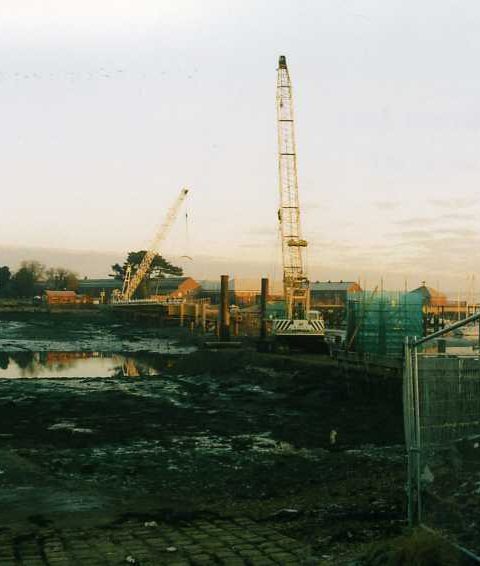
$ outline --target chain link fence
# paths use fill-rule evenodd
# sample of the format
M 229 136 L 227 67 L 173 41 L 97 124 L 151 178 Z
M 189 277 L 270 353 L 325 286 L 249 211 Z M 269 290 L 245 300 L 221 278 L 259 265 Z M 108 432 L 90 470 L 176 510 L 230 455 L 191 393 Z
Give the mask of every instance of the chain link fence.
M 480 317 L 480 313 L 450 327 L 420 340 L 407 339 L 404 369 L 404 417 L 406 442 L 408 453 L 408 487 L 409 519 L 411 524 L 418 524 L 438 530 L 453 542 L 468 550 L 475 558 L 480 556 L 480 357 L 479 350 L 472 349 L 470 355 L 439 354 L 425 353 L 435 339 Z

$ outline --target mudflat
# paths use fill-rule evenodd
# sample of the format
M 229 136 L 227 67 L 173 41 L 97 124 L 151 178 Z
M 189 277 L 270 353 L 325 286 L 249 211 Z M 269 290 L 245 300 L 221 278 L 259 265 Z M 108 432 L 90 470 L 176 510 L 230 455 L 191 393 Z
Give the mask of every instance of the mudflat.
M 122 563 L 129 557 L 141 564 L 193 563 L 336 563 L 353 555 L 366 543 L 398 534 L 405 518 L 405 462 L 400 382 L 388 381 L 373 383 L 342 375 L 334 365 L 309 362 L 296 357 L 259 354 L 250 348 L 232 351 L 205 351 L 198 347 L 195 338 L 180 329 L 142 327 L 104 320 L 72 320 L 72 317 L 0 321 L 0 360 L 4 378 L 0 379 L 0 546 L 19 563 L 36 553 L 44 563 Z M 114 370 L 109 374 L 68 377 L 76 363 L 93 356 L 108 361 Z M 96 553 L 87 558 L 94 547 L 81 541 L 96 540 Z M 242 532 L 247 549 L 239 549 Z M 10 367 L 16 378 L 7 378 Z M 210 545 L 224 537 L 217 548 Z

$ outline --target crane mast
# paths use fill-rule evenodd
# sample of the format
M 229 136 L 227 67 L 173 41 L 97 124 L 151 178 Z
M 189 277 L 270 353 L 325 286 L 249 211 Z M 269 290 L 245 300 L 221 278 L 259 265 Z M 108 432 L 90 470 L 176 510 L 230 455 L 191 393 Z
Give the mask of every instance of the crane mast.
M 146 275 L 157 252 L 159 246 L 167 235 L 188 193 L 188 189 L 183 188 L 172 206 L 168 211 L 165 219 L 158 231 L 137 270 L 134 274 L 131 274 L 130 266 L 128 267 L 124 283 L 121 300 L 130 301 L 139 285 Z
M 309 282 L 304 270 L 304 255 L 307 242 L 301 235 L 300 210 L 298 191 L 296 146 L 295 140 L 293 103 L 291 82 L 285 56 L 280 56 L 279 61 L 277 79 L 277 95 L 278 155 L 280 205 L 278 212 L 282 245 L 284 294 L 286 306 L 286 314 L 288 319 L 306 319 L 309 311 Z

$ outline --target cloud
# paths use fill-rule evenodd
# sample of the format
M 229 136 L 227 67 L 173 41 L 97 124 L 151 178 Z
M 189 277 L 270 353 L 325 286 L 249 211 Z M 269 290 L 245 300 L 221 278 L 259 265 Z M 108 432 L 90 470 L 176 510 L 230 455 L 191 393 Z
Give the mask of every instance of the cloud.
M 436 198 L 432 199 L 429 199 L 428 203 L 438 208 L 442 208 L 458 210 L 470 208 L 478 203 L 478 197 L 475 195 L 466 196 L 448 198 L 440 199 Z
M 471 239 L 471 238 L 478 239 L 479 234 L 478 231 L 470 228 L 462 227 L 457 228 L 450 228 L 443 230 L 443 234 L 449 235 L 462 238 L 466 238 Z
M 456 220 L 464 222 L 469 222 L 477 220 L 477 215 L 473 213 L 463 212 L 453 212 L 451 213 L 443 214 L 437 219 L 440 221 L 451 220 L 455 221 Z
M 432 218 L 422 217 L 413 218 L 398 220 L 393 223 L 400 226 L 419 226 L 419 227 L 427 225 L 433 225 L 438 222 L 438 218 L 430 217 Z
M 276 236 L 278 232 L 278 228 L 271 225 L 256 225 L 249 228 L 246 233 L 250 235 L 267 236 Z
M 393 235 L 401 238 L 402 239 L 412 240 L 416 240 L 420 241 L 427 240 L 432 238 L 434 233 L 432 230 L 422 229 L 418 229 L 414 230 L 406 230 L 395 233 Z
M 380 210 L 384 211 L 389 210 L 401 208 L 402 204 L 400 201 L 385 200 L 380 200 L 372 203 L 373 205 L 374 206 Z

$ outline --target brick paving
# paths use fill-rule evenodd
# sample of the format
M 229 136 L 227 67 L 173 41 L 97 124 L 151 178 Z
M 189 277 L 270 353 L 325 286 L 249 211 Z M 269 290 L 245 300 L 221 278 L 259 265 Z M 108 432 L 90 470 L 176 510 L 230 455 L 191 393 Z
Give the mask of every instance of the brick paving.
M 308 547 L 295 540 L 280 534 L 272 528 L 245 518 L 240 519 L 202 520 L 172 524 L 151 521 L 143 522 L 136 520 L 100 528 L 57 529 L 52 527 L 42 528 L 26 533 L 16 533 L 8 529 L 0 530 L 0 566 L 105 566 L 116 565 L 151 566 L 156 565 L 189 566 L 223 565 L 228 566 L 252 566 L 318 564 L 311 556 Z

